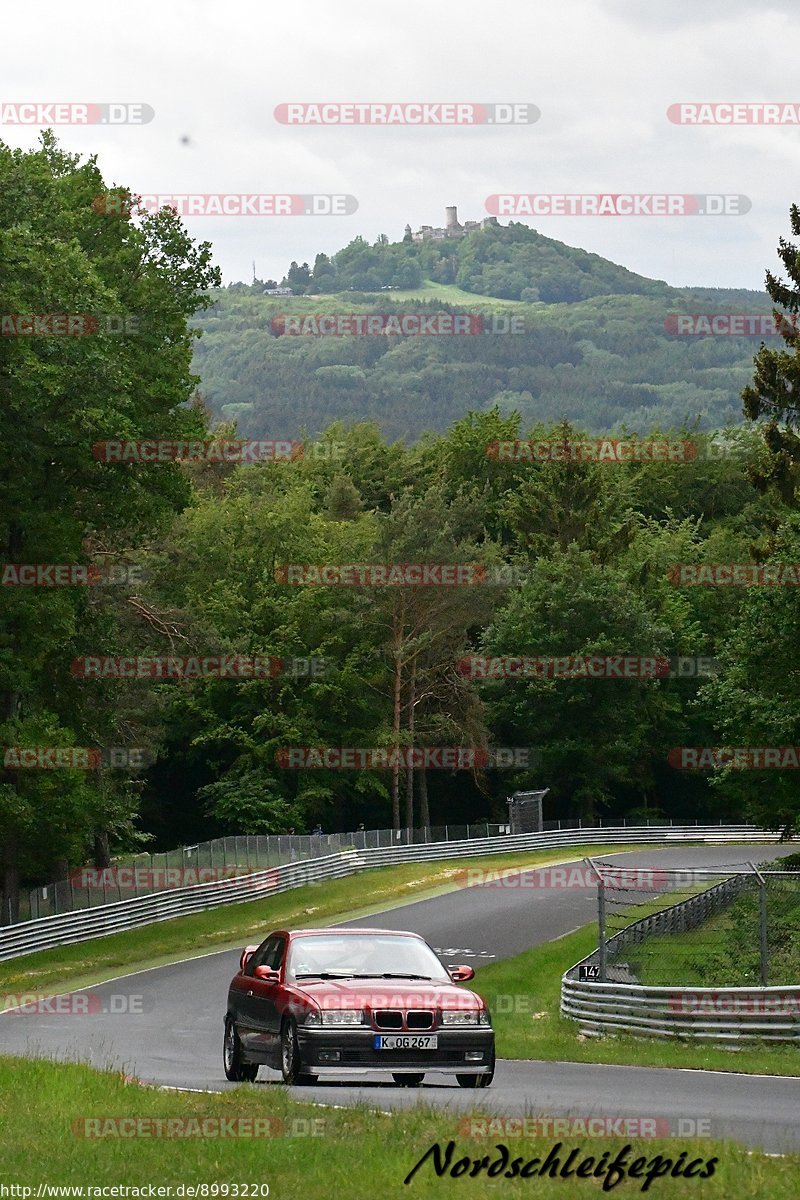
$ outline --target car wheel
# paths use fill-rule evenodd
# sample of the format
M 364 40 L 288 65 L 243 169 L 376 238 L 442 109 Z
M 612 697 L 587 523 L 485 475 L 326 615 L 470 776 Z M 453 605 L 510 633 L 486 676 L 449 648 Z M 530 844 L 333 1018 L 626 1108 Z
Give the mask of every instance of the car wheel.
M 281 1033 L 281 1073 L 286 1084 L 311 1085 L 317 1082 L 318 1076 L 303 1071 L 301 1062 L 295 1022 L 291 1018 L 283 1022 Z
M 495 1067 L 495 1058 L 493 1053 L 491 1062 L 490 1071 L 484 1074 L 459 1074 L 456 1076 L 458 1084 L 464 1088 L 486 1088 L 490 1086 L 493 1080 Z
M 229 1081 L 238 1082 L 254 1082 L 258 1072 L 258 1064 L 244 1063 L 242 1055 L 242 1046 L 233 1019 L 230 1016 L 226 1017 L 223 1050 L 223 1062 L 225 1074 Z
M 425 1078 L 424 1073 L 407 1074 L 397 1073 L 393 1073 L 393 1081 L 399 1086 L 411 1087 L 420 1086 Z

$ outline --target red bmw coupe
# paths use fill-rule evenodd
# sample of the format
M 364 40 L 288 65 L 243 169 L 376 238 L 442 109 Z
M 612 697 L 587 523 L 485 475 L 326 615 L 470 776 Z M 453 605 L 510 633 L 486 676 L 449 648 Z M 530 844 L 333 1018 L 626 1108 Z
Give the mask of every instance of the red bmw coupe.
M 225 1075 L 232 1081 L 254 1081 L 261 1063 L 280 1071 L 286 1084 L 313 1084 L 320 1076 L 352 1071 L 389 1071 L 398 1085 L 420 1085 L 427 1070 L 454 1075 L 463 1088 L 487 1087 L 492 1081 L 495 1062 L 494 1037 L 490 1016 L 482 997 L 457 985 L 475 977 L 471 966 L 444 967 L 431 947 L 417 933 L 345 928 L 272 932 L 259 946 L 246 946 L 228 992 L 223 1051 Z

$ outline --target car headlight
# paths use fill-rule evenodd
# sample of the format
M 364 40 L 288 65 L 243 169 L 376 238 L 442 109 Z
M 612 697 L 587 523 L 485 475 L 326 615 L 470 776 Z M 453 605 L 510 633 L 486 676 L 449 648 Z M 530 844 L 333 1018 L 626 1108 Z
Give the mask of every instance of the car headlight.
M 443 1010 L 441 1016 L 441 1022 L 443 1026 L 474 1026 L 482 1023 L 480 1019 L 482 1014 L 477 1010 L 473 1011 L 461 1010 Z
M 323 1010 L 321 1014 L 321 1022 L 323 1026 L 348 1026 L 361 1025 L 365 1024 L 364 1014 L 363 1010 L 348 1009 L 344 1010 L 332 1010 Z

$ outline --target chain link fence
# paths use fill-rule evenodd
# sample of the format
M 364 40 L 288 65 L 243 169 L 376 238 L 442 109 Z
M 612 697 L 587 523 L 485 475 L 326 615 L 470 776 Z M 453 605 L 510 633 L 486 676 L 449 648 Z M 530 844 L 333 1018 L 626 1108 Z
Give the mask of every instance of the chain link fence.
M 240 835 L 211 840 L 159 853 L 145 853 L 116 857 L 104 872 L 90 867 L 75 869 L 67 879 L 23 890 L 15 905 L 9 901 L 0 913 L 0 927 L 181 887 L 232 877 L 327 855 L 346 849 L 367 849 L 494 837 L 512 833 L 510 824 L 479 822 L 400 830 L 387 829 L 302 835 Z M 542 821 L 542 832 L 604 827 L 600 818 L 591 820 L 571 819 Z M 634 821 L 631 826 L 672 827 L 673 821 Z M 606 821 L 606 826 L 626 828 L 625 818 Z
M 800 976 L 800 863 L 797 855 L 779 863 L 720 866 L 713 869 L 667 869 L 627 868 L 590 859 L 598 879 L 598 920 L 599 944 L 596 959 L 584 969 L 584 979 L 651 986 L 706 987 L 796 986 Z
M 181 847 L 162 853 L 143 853 L 115 858 L 107 869 L 78 868 L 66 879 L 22 891 L 17 906 L 9 902 L 0 916 L 0 926 L 98 906 L 111 902 L 182 887 L 224 879 L 323 856 L 347 849 L 388 848 L 392 846 L 465 839 L 496 837 L 508 831 L 508 826 L 483 822 L 464 825 L 448 825 L 411 830 L 386 829 L 327 834 L 230 836 Z M 553 828 L 561 828 L 561 822 L 550 822 Z M 570 822 L 563 822 L 564 829 L 572 826 Z

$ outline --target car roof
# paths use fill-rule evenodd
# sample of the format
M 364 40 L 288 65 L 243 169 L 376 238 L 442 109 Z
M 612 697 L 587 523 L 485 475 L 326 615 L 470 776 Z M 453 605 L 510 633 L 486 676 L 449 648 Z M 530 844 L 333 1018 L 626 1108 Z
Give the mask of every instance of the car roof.
M 313 935 L 387 935 L 409 937 L 423 940 L 420 935 L 412 931 L 377 928 L 355 928 L 349 927 L 323 928 L 310 928 L 295 930 L 275 930 L 275 934 L 280 933 L 292 938 Z

